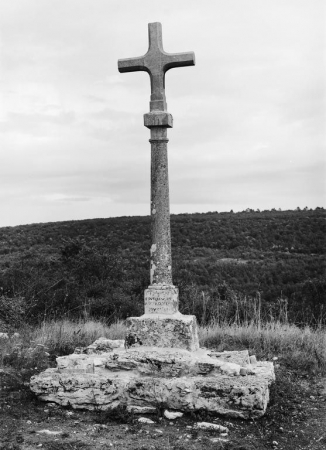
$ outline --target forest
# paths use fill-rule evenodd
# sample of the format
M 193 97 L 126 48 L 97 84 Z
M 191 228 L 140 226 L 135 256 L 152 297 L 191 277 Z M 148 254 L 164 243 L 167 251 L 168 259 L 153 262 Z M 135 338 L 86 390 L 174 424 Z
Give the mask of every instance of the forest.
M 326 291 L 325 250 L 326 212 L 323 208 L 283 211 L 274 209 L 270 211 L 214 212 L 171 215 L 173 270 L 173 282 L 180 290 L 180 312 L 196 315 L 201 324 L 207 324 L 212 320 L 243 321 L 259 315 L 266 321 L 281 320 L 301 325 L 326 324 Z M 36 323 L 57 318 L 104 317 L 109 322 L 143 313 L 143 293 L 149 282 L 150 216 L 124 217 L 34 224 L 0 228 L 0 329 L 23 323 Z

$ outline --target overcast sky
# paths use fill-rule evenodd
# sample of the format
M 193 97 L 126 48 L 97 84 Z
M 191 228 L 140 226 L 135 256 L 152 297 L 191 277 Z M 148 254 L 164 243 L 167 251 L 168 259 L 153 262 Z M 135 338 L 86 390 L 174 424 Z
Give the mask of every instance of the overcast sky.
M 169 149 L 170 200 L 172 213 L 241 210 L 248 208 L 263 209 L 325 206 L 325 79 L 325 9 L 323 0 L 64 0 L 3 0 L 0 8 L 0 226 L 64 220 L 149 214 L 150 188 L 150 157 L 149 130 L 143 126 L 143 114 L 149 111 L 150 83 L 146 72 L 119 74 L 116 60 L 145 54 L 148 47 L 148 22 L 162 22 L 164 50 L 170 53 L 195 51 L 197 66 L 171 69 L 166 76 L 167 109 L 174 117 L 174 128 L 168 131 Z

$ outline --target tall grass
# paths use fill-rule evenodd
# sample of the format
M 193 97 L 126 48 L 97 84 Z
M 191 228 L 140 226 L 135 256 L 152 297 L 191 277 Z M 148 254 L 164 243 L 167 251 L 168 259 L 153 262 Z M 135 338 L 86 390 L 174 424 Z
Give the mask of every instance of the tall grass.
M 271 303 L 269 303 L 262 299 L 258 291 L 255 296 L 249 296 L 233 290 L 225 283 L 221 283 L 215 295 L 202 291 L 200 292 L 197 286 L 191 286 L 187 297 L 182 299 L 181 307 L 185 314 L 194 314 L 201 325 L 209 324 L 212 320 L 219 323 L 243 323 L 254 322 L 257 324 L 261 322 L 272 322 L 276 321 L 286 323 L 289 321 L 289 308 L 288 299 L 281 296 Z M 313 321 L 313 317 L 311 317 L 311 322 Z
M 269 359 L 273 357 L 278 357 L 289 365 L 300 369 L 326 372 L 326 329 L 322 327 L 313 329 L 308 326 L 302 329 L 292 324 L 276 322 L 256 323 L 252 321 L 240 324 L 218 323 L 213 322 L 206 326 L 199 328 L 199 332 L 200 342 L 203 347 L 211 348 L 215 348 L 219 351 L 248 349 L 251 354 L 256 354 L 259 359 Z
M 33 329 L 32 334 L 32 341 L 36 344 L 43 344 L 51 351 L 55 351 L 64 354 L 71 353 L 77 347 L 84 347 L 89 345 L 100 337 L 105 337 L 109 339 L 124 339 L 125 335 L 125 327 L 122 321 L 119 321 L 109 326 L 100 320 L 86 320 L 80 319 L 76 321 L 72 321 L 67 319 L 57 321 L 45 322 L 40 326 Z
M 200 347 L 213 348 L 219 351 L 248 349 L 251 354 L 256 354 L 259 359 L 269 359 L 273 357 L 277 357 L 291 367 L 312 372 L 321 372 L 326 373 L 326 329 L 321 326 L 313 329 L 308 326 L 300 328 L 292 324 L 272 321 L 268 322 L 257 321 L 257 317 L 249 322 L 233 323 L 212 320 L 208 325 L 199 327 Z M 40 355 L 40 349 L 43 349 L 53 357 L 72 353 L 76 347 L 83 347 L 89 345 L 101 336 L 111 339 L 124 339 L 126 332 L 126 328 L 123 322 L 117 322 L 109 326 L 103 321 L 85 320 L 71 321 L 66 319 L 57 321 L 45 322 L 34 328 L 24 328 L 19 331 L 21 335 L 18 341 L 14 339 L 0 341 L 0 365 L 5 365 L 7 356 L 16 353 L 20 355 L 20 360 L 16 358 L 16 366 L 19 370 L 19 361 L 24 365 L 30 356 Z M 11 360 L 7 358 L 7 362 Z
M 263 305 L 259 293 L 254 297 L 249 297 L 231 291 L 226 295 L 228 302 L 216 298 L 211 305 L 210 316 L 206 316 L 208 320 L 202 320 L 199 330 L 200 342 L 203 347 L 216 348 L 218 351 L 248 349 L 251 354 L 256 354 L 259 359 L 269 359 L 273 357 L 278 357 L 290 366 L 309 371 L 321 371 L 326 373 L 326 328 L 320 320 L 319 325 L 312 327 L 308 325 L 299 326 L 288 321 L 288 302 L 286 298 L 279 297 L 273 304 Z M 205 299 L 203 294 L 202 301 L 207 304 L 212 299 Z
M 25 326 L 18 330 L 20 337 L 11 337 L 8 339 L 0 339 L 0 367 L 9 363 L 19 370 L 19 365 L 33 365 L 37 360 L 39 366 L 45 364 L 45 355 L 48 354 L 53 357 L 72 353 L 76 347 L 84 347 L 89 345 L 101 336 L 111 339 L 124 339 L 125 335 L 125 327 L 122 322 L 117 322 L 109 326 L 102 321 L 88 320 L 84 320 L 72 321 L 66 319 L 56 321 L 44 322 L 40 325 L 35 327 Z

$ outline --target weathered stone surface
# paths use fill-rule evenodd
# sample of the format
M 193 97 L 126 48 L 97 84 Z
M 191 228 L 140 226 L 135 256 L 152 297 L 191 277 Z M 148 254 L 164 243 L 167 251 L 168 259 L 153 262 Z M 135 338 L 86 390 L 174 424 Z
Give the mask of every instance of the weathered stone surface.
M 67 372 L 94 373 L 94 359 L 89 357 L 85 354 L 70 354 L 72 355 L 60 357 L 56 358 L 58 371 L 63 372 L 63 371 Z
M 126 346 L 128 347 L 144 345 L 145 346 L 174 348 L 182 348 L 191 351 L 199 350 L 198 331 L 196 316 L 184 315 L 177 313 L 172 315 L 158 315 L 150 314 L 137 317 L 132 317 L 127 319 L 128 333 L 126 337 Z
M 227 427 L 221 426 L 222 425 L 206 422 L 199 422 L 196 424 L 196 428 L 200 429 L 213 431 L 217 431 L 221 433 L 229 433 L 229 429 Z
M 152 420 L 148 418 L 144 417 L 140 417 L 138 420 L 138 422 L 146 424 L 153 424 L 156 423 Z
M 173 118 L 171 114 L 166 112 L 155 111 L 150 113 L 144 114 L 144 125 L 148 128 L 159 126 L 163 127 L 172 128 L 173 126 Z
M 164 412 L 164 416 L 169 420 L 174 420 L 183 416 L 183 413 L 176 411 L 171 411 L 165 410 Z
M 173 286 L 172 277 L 171 235 L 170 226 L 169 182 L 168 178 L 167 129 L 163 127 L 153 127 L 151 130 L 151 137 L 150 141 L 151 145 L 151 240 L 152 244 L 150 250 L 150 285 L 154 287 L 161 288 L 169 286 Z
M 228 361 L 218 360 L 210 358 L 205 351 L 199 350 L 195 352 L 191 352 L 182 349 L 140 347 L 136 348 L 131 348 L 126 351 L 116 351 L 108 355 L 104 363 L 105 367 L 111 371 L 119 371 L 124 370 L 135 371 L 140 374 L 149 375 L 153 375 L 159 377 L 175 377 L 199 375 L 213 375 L 218 373 L 236 376 L 240 374 L 240 365 Z
M 253 355 L 249 358 L 250 360 L 250 364 L 255 365 L 257 362 L 256 357 L 257 356 Z
M 178 295 L 178 289 L 173 286 L 155 287 L 151 286 L 145 290 L 144 299 L 145 297 L 145 314 L 173 314 L 178 313 L 179 300 Z
M 140 347 L 127 349 L 117 348 L 110 352 L 99 355 L 74 354 L 57 358 L 58 369 L 49 369 L 31 379 L 31 389 L 43 400 L 82 409 L 113 409 L 120 405 L 125 405 L 129 410 L 138 413 L 153 412 L 158 405 L 165 404 L 167 409 L 185 411 L 204 410 L 234 417 L 246 418 L 262 416 L 265 412 L 269 396 L 269 386 L 274 379 L 273 362 L 259 362 L 254 366 L 245 366 L 252 374 L 245 376 L 239 376 L 241 367 L 232 361 L 232 354 L 229 355 L 228 361 L 208 356 L 209 351 L 202 349 L 192 352 L 182 349 L 153 348 Z M 233 358 L 238 359 L 237 351 Z
M 155 406 L 140 406 L 131 405 L 127 406 L 127 412 L 132 412 L 135 414 L 152 414 L 157 413 L 157 407 Z
M 115 373 L 98 368 L 93 374 L 89 373 L 61 373 L 55 369 L 49 369 L 37 376 L 31 378 L 31 389 L 43 400 L 82 409 L 113 409 L 120 405 L 126 405 L 128 409 L 137 408 L 146 408 L 164 404 L 171 410 L 187 411 L 204 410 L 229 416 L 247 419 L 251 417 L 261 417 L 265 412 L 269 396 L 269 391 L 268 387 L 273 376 L 273 366 L 271 362 L 260 367 L 260 374 L 244 377 L 231 377 L 226 375 L 177 377 L 173 378 L 146 376 L 137 376 L 134 372 L 120 371 Z
M 109 353 L 97 355 L 74 354 L 57 358 L 57 367 L 60 372 L 81 373 L 86 372 L 90 373 L 94 372 L 95 368 L 105 368 L 113 372 L 124 371 L 132 371 L 137 374 L 152 375 L 159 377 L 176 377 L 184 376 L 224 374 L 231 376 L 239 376 L 241 369 L 240 365 L 232 361 L 231 354 L 227 361 L 211 358 L 206 350 L 201 349 L 192 353 L 184 349 L 170 348 L 154 348 L 140 346 L 142 347 L 131 348 L 127 350 L 118 348 Z
M 92 344 L 84 348 L 79 347 L 75 349 L 75 354 L 97 354 L 106 353 L 113 350 L 113 349 L 120 348 L 124 348 L 124 340 L 114 340 L 108 339 L 104 337 L 101 337 L 98 339 Z
M 210 357 L 215 358 L 226 361 L 230 361 L 230 362 L 239 364 L 240 366 L 244 367 L 249 364 L 250 364 L 249 354 L 248 350 L 236 351 L 226 351 L 220 352 L 212 351 L 208 350 L 208 354 Z

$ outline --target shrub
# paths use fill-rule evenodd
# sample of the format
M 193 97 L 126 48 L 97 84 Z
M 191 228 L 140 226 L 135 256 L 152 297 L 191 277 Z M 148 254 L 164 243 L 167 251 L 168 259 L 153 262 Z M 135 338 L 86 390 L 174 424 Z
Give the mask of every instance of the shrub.
M 2 322 L 5 329 L 22 327 L 21 326 L 24 322 L 24 318 L 26 313 L 27 307 L 24 297 L 8 297 L 4 295 L 0 295 L 0 327 Z

